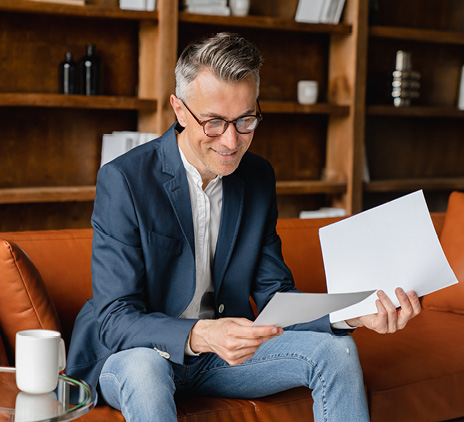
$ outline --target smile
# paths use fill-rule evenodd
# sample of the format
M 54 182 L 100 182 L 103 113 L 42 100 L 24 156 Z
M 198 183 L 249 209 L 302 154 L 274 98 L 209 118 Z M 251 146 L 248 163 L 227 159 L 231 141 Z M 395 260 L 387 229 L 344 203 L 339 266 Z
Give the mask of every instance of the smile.
M 225 153 L 227 152 L 214 151 L 218 154 L 224 156 L 230 156 L 234 154 L 236 153 L 234 152 L 229 152 Z

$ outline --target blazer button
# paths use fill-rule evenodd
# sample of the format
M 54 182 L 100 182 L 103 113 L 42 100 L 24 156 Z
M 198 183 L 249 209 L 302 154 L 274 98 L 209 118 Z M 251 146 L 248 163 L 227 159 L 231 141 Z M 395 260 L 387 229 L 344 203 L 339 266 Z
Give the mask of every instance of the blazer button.
M 220 304 L 218 310 L 219 313 L 222 314 L 224 310 L 224 305 L 222 304 Z

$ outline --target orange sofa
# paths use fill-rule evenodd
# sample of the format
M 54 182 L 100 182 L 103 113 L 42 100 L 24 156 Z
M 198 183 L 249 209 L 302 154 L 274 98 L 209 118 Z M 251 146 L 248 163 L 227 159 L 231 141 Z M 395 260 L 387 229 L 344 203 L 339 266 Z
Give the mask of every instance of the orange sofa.
M 447 214 L 433 214 L 432 218 L 446 254 L 461 283 L 422 298 L 424 311 L 402 331 L 388 335 L 380 335 L 365 329 L 356 329 L 353 335 L 357 344 L 365 378 L 366 391 L 372 421 L 376 422 L 464 420 L 464 194 L 456 192 L 451 195 Z M 0 365 L 14 365 L 14 339 L 16 331 L 33 328 L 48 328 L 60 330 L 68 345 L 74 320 L 84 301 L 91 296 L 90 263 L 92 233 L 90 229 L 78 230 L 46 231 L 0 233 Z M 178 403 L 178 420 L 184 422 L 252 422 L 295 422 L 312 420 L 312 400 L 308 389 L 298 388 L 252 401 L 210 398 L 189 399 Z M 298 288 L 308 292 L 325 292 L 325 279 L 317 228 L 337 221 L 333 219 L 299 220 L 295 219 L 285 220 L 278 221 L 278 232 L 282 239 L 285 260 L 293 272 Z M 80 420 L 112 422 L 125 420 L 119 412 L 104 405 L 99 405 Z

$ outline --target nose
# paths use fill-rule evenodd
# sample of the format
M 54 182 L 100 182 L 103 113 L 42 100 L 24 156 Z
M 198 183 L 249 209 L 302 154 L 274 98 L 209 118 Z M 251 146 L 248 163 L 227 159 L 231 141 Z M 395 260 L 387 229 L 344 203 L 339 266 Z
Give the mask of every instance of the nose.
M 226 130 L 221 136 L 221 144 L 226 147 L 230 150 L 232 150 L 236 149 L 238 142 L 238 137 L 239 135 L 235 128 L 234 124 L 230 122 Z

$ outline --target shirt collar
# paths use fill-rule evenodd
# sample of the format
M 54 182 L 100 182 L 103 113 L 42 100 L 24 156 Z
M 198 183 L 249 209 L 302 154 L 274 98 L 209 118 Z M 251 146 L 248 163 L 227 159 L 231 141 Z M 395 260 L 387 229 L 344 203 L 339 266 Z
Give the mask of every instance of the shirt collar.
M 195 183 L 201 187 L 203 183 L 201 176 L 197 169 L 187 160 L 181 148 L 179 147 L 178 147 L 181 158 L 184 166 L 187 172 L 187 175 L 191 177 Z M 222 176 L 218 175 L 208 184 L 207 188 L 208 187 L 211 187 L 217 184 L 222 178 Z

